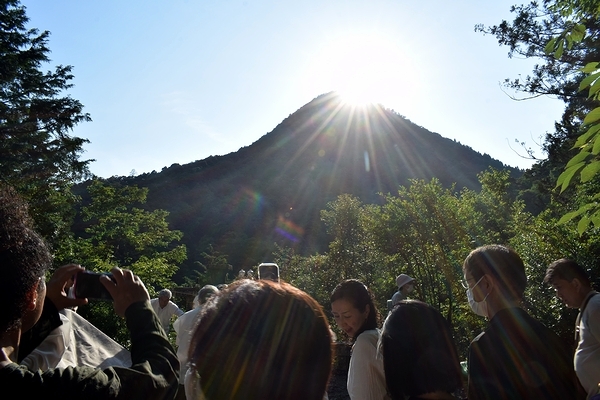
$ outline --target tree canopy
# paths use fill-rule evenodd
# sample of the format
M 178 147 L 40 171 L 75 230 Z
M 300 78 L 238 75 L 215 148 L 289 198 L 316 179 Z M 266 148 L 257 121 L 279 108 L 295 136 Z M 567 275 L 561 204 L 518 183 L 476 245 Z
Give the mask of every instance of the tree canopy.
M 23 6 L 16 0 L 1 0 L 0 6 L 0 179 L 12 186 L 29 201 L 37 228 L 50 242 L 56 242 L 57 238 L 69 228 L 70 210 L 74 200 L 69 190 L 70 184 L 89 175 L 88 165 L 91 160 L 81 160 L 83 145 L 89 141 L 71 135 L 71 130 L 79 123 L 90 120 L 90 116 L 83 112 L 83 104 L 64 93 L 73 85 L 69 82 L 73 79 L 71 66 L 57 65 L 52 72 L 42 70 L 50 63 L 48 43 L 49 32 L 25 28 L 28 20 Z

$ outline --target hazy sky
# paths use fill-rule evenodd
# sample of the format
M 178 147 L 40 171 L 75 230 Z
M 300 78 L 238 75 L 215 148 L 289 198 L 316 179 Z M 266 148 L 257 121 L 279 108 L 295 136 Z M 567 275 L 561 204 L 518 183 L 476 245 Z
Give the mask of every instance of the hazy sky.
M 293 112 L 319 95 L 334 90 L 349 94 L 362 93 L 429 130 L 458 141 L 513 166 L 528 168 L 533 161 L 520 158 L 511 148 L 519 150 L 515 138 L 537 149 L 536 156 L 545 156 L 536 145 L 562 113 L 563 105 L 559 100 L 546 98 L 518 102 L 510 99 L 499 84 L 505 79 L 528 75 L 534 61 L 507 57 L 508 48 L 500 47 L 493 37 L 474 32 L 474 24 L 492 25 L 511 18 L 509 8 L 516 1 L 494 0 L 432 0 L 428 1 L 386 0 L 345 1 L 331 0 L 278 1 L 248 0 L 114 0 L 92 1 L 70 0 L 23 0 L 32 27 L 51 32 L 49 44 L 53 63 L 74 66 L 74 86 L 68 94 L 82 102 L 94 121 L 78 125 L 72 134 L 89 139 L 84 158 L 93 158 L 92 172 L 103 177 L 158 171 L 174 163 L 183 164 L 208 157 L 233 152 L 256 141 Z

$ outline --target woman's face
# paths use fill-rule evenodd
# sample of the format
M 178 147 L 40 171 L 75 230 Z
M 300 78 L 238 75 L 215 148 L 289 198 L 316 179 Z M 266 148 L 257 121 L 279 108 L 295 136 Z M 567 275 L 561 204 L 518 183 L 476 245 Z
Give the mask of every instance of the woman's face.
M 369 314 L 370 310 L 369 305 L 366 305 L 365 310 L 362 312 L 354 306 L 352 302 L 344 298 L 333 301 L 331 304 L 332 313 L 335 321 L 339 328 L 343 330 L 349 337 L 354 338 L 357 333 L 365 322 Z

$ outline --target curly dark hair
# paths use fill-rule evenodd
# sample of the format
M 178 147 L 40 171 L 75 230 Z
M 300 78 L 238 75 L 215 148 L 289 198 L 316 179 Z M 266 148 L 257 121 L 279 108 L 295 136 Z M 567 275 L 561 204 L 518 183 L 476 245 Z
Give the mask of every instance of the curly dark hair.
M 52 258 L 48 247 L 44 240 L 33 230 L 33 223 L 28 213 L 27 205 L 12 187 L 0 185 L 0 266 L 2 277 L 0 281 L 0 304 L 4 304 L 0 319 L 0 332 L 6 332 L 19 326 L 26 309 L 27 295 L 51 265 Z
M 200 375 L 202 391 L 207 399 L 284 399 L 321 400 L 325 393 L 332 366 L 332 338 L 327 319 L 320 305 L 306 293 L 286 283 L 277 283 L 266 280 L 245 280 L 237 281 L 210 298 L 203 307 L 198 319 L 198 324 L 191 338 L 189 354 L 190 370 Z

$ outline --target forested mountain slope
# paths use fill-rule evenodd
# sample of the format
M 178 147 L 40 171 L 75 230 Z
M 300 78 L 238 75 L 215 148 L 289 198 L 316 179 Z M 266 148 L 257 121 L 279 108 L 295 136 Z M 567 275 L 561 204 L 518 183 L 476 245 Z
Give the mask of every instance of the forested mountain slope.
M 275 243 L 294 247 L 302 255 L 327 250 L 328 241 L 318 213 L 340 194 L 349 193 L 360 197 L 363 202 L 379 202 L 378 192 L 395 193 L 400 185 L 409 185 L 409 179 L 438 179 L 445 187 L 479 189 L 477 174 L 489 167 L 500 169 L 508 168 L 499 161 L 412 123 L 393 111 L 374 105 L 367 108 L 356 108 L 346 104 L 333 92 L 318 97 L 285 119 L 275 129 L 252 144 L 228 155 L 212 157 L 184 165 L 174 164 L 162 171 L 131 177 L 110 178 L 112 182 L 129 185 L 133 184 L 149 188 L 147 208 L 162 208 L 170 212 L 171 227 L 184 232 L 184 242 L 188 248 L 188 260 L 181 273 L 185 274 L 211 245 L 217 252 L 227 255 L 235 270 L 248 267 L 269 259 Z M 514 177 L 522 171 L 510 168 Z

